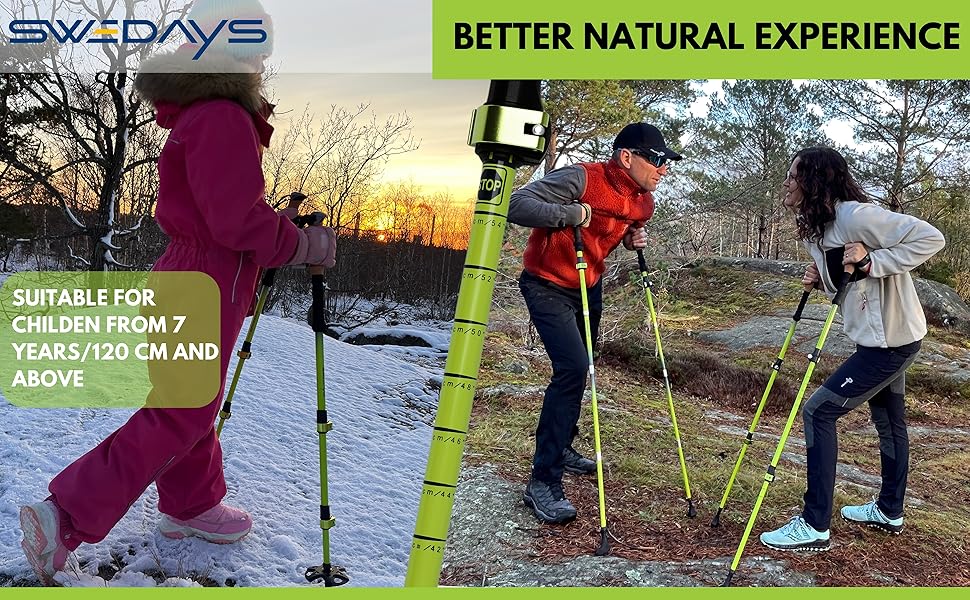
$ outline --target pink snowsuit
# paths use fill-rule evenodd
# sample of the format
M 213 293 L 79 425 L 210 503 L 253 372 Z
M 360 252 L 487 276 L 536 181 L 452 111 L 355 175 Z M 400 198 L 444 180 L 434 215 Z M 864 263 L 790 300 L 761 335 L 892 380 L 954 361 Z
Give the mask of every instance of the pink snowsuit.
M 201 271 L 213 277 L 221 292 L 221 390 L 209 405 L 195 409 L 140 408 L 123 426 L 60 473 L 50 482 L 49 489 L 61 511 L 61 533 L 64 545 L 72 551 L 83 542 L 92 543 L 102 540 L 152 482 L 157 484 L 160 511 L 177 519 L 188 520 L 219 504 L 226 492 L 220 446 L 213 423 L 220 407 L 228 364 L 238 335 L 252 303 L 260 267 L 279 267 L 294 255 L 300 233 L 289 220 L 278 215 L 264 200 L 264 181 L 261 168 L 262 146 L 268 146 L 273 129 L 261 115 L 253 115 L 232 99 L 199 100 L 185 106 L 156 100 L 157 124 L 172 131 L 158 161 L 160 178 L 156 217 L 171 242 L 152 270 L 171 271 Z

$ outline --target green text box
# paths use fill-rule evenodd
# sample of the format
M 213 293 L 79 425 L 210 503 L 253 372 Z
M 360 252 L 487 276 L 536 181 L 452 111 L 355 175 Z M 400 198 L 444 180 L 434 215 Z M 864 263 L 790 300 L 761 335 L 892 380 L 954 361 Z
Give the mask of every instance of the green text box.
M 671 4 L 496 0 L 478 3 L 435 0 L 433 7 L 433 75 L 437 78 L 496 79 L 581 79 L 804 78 L 835 79 L 878 78 L 963 79 L 970 71 L 970 4 L 959 2 L 922 3 L 916 10 L 911 2 L 821 0 L 809 3 L 750 2 L 736 3 L 708 0 L 677 4 L 674 10 Z M 915 24 L 911 50 L 907 45 L 910 23 Z M 659 47 L 676 41 L 671 49 Z M 896 37 L 897 26 L 905 35 Z M 472 30 L 465 36 L 463 24 Z
M 20 407 L 43 408 L 129 408 L 134 407 L 197 408 L 213 402 L 220 388 L 220 297 L 218 287 L 207 274 L 192 272 L 85 273 L 81 272 L 21 272 L 9 277 L 0 289 L 0 389 L 8 401 Z

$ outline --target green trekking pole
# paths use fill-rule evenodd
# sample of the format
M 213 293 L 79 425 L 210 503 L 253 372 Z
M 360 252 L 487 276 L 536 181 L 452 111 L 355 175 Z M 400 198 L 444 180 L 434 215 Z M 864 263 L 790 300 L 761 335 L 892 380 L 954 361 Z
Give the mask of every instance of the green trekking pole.
M 312 583 L 318 580 L 323 580 L 325 587 L 333 587 L 345 584 L 350 580 L 344 568 L 330 564 L 329 530 L 336 524 L 331 514 L 328 495 L 327 448 L 326 435 L 333 427 L 327 416 L 325 386 L 325 352 L 324 343 L 326 324 L 324 305 L 324 294 L 323 267 L 309 267 L 311 279 L 312 302 L 308 320 L 315 334 L 317 397 L 316 425 L 319 439 L 320 485 L 321 489 L 320 512 L 320 526 L 322 530 L 323 565 L 307 568 L 305 578 Z
M 655 334 L 655 341 L 665 383 L 666 396 L 677 446 L 679 462 L 685 491 L 685 498 L 688 504 L 687 517 L 692 518 L 696 516 L 696 510 L 693 504 L 688 475 L 678 424 L 674 407 L 668 373 L 663 352 L 657 316 L 653 301 L 653 284 L 649 276 L 644 256 L 642 250 L 638 249 L 637 253 L 639 266 L 647 301 L 650 318 Z
M 596 457 L 600 526 L 600 544 L 595 552 L 595 556 L 606 556 L 610 550 L 608 538 L 609 534 L 607 524 L 603 468 L 595 377 L 594 359 L 590 320 L 590 313 L 585 273 L 587 266 L 584 256 L 581 228 L 577 225 L 574 229 L 574 244 L 577 260 L 577 269 L 579 273 L 580 286 L 589 369 L 594 439 Z
M 219 414 L 219 421 L 217 427 L 217 437 L 221 436 L 225 422 L 231 417 L 232 400 L 245 363 L 252 355 L 252 343 L 257 325 L 267 299 L 275 281 L 277 269 L 267 269 L 262 277 L 256 306 L 245 338 L 241 348 L 236 354 L 239 358 L 222 408 Z M 299 192 L 294 192 L 289 195 L 288 208 L 293 208 L 298 210 L 302 202 L 307 196 Z M 294 221 L 299 228 L 305 224 L 300 221 L 305 217 L 297 217 Z
M 732 473 L 727 484 L 717 511 L 710 525 L 717 528 L 720 524 L 720 517 L 729 497 L 732 488 L 741 467 L 747 449 L 753 441 L 753 434 L 757 427 L 774 383 L 784 361 L 787 351 L 792 340 L 797 326 L 810 295 L 810 291 L 804 291 L 794 314 L 783 345 L 773 365 L 767 385 L 746 436 L 742 444 Z
M 837 312 L 846 292 L 849 280 L 854 270 L 854 266 L 847 264 L 845 271 L 818 339 L 815 349 L 809 357 L 809 365 L 780 438 L 774 454 L 765 474 L 763 483 L 727 576 L 721 587 L 729 587 L 737 569 L 748 538 L 752 530 L 762 503 L 767 493 L 769 485 L 774 481 L 777 466 L 798 412 L 812 375 L 819 359 L 828 334 Z
M 491 81 L 487 102 L 474 112 L 468 139 L 483 163 L 479 187 L 448 353 L 405 581 L 405 586 L 437 586 L 440 572 L 476 385 L 494 286 L 516 168 L 541 162 L 548 140 L 548 115 L 543 112 L 538 81 Z

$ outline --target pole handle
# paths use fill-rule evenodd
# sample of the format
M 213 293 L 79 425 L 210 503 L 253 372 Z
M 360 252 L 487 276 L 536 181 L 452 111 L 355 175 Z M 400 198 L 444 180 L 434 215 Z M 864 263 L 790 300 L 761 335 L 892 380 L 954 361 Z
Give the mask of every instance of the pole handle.
M 647 267 L 644 255 L 642 249 L 637 249 L 637 257 L 639 266 L 641 273 L 647 273 Z
M 850 280 L 855 271 L 855 266 L 851 264 L 846 265 L 836 294 L 833 300 L 833 305 L 841 305 L 844 299 L 847 289 Z
M 574 247 L 577 252 L 583 252 L 583 242 L 582 238 L 581 227 L 577 225 L 573 227 L 574 241 Z
M 312 303 L 310 308 L 308 321 L 315 333 L 325 333 L 327 325 L 325 315 L 324 283 L 323 268 L 316 266 L 308 267 L 311 271 L 311 281 Z
M 307 196 L 301 192 L 296 191 L 289 194 L 288 199 L 287 209 L 295 209 L 298 211 L 303 201 L 307 199 Z
M 800 301 L 796 310 L 793 316 L 793 321 L 799 321 L 801 318 L 804 309 L 810 296 L 810 290 L 805 290 L 802 295 Z

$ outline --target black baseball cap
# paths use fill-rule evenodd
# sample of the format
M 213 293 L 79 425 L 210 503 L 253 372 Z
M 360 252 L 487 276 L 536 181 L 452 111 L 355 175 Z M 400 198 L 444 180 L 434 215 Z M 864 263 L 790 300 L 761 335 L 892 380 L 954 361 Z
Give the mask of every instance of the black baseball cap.
M 623 128 L 616 138 L 613 144 L 613 150 L 624 149 L 637 150 L 675 161 L 683 159 L 682 155 L 670 149 L 666 144 L 662 134 L 658 128 L 650 124 L 644 123 L 632 123 Z

